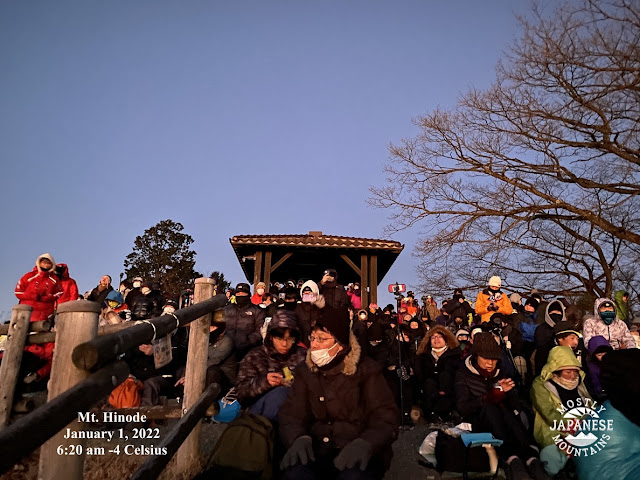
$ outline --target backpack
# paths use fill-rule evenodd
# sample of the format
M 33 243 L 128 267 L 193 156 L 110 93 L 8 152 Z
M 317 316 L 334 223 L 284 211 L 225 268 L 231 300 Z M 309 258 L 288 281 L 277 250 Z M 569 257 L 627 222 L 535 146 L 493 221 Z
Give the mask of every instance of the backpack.
M 116 409 L 125 408 L 138 407 L 141 403 L 141 391 L 143 388 L 143 382 L 140 381 L 131 376 L 129 376 L 119 385 L 112 391 L 107 402 Z
M 485 448 L 471 448 L 467 449 L 461 437 L 454 437 L 442 431 L 438 431 L 435 447 L 435 455 L 437 462 L 437 470 L 440 472 L 487 472 L 491 470 L 489 457 Z
M 274 442 L 274 430 L 270 421 L 263 416 L 245 412 L 230 423 L 217 442 L 210 457 L 208 464 L 207 478 L 224 479 L 255 479 L 268 480 L 272 478 Z

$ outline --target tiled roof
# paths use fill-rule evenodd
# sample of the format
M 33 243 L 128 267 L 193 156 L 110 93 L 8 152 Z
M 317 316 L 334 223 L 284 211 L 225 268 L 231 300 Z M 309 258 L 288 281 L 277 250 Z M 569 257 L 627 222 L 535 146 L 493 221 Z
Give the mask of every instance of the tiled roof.
M 391 251 L 399 253 L 405 248 L 400 242 L 389 240 L 374 239 L 329 235 L 324 235 L 320 232 L 311 232 L 306 235 L 240 235 L 232 237 L 230 241 L 233 246 L 248 245 L 256 245 L 318 247 L 350 248 L 359 249 L 373 249 Z

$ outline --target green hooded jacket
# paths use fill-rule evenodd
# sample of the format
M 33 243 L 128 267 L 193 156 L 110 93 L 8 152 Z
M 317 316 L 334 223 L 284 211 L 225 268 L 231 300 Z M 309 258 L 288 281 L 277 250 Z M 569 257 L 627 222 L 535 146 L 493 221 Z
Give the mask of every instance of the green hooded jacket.
M 550 351 L 548 359 L 540 375 L 533 381 L 531 392 L 532 405 L 535 413 L 534 428 L 534 437 L 541 449 L 554 443 L 553 437 L 558 433 L 551 428 L 555 420 L 559 421 L 563 420 L 563 415 L 557 410 L 563 407 L 556 388 L 550 381 L 553 377 L 553 373 L 562 367 L 571 366 L 583 368 L 569 346 L 556 346 Z M 581 380 L 578 387 L 578 392 L 583 399 L 590 397 L 584 384 L 584 373 L 581 369 L 579 373 Z
M 627 303 L 623 301 L 623 297 L 626 292 L 623 290 L 617 290 L 614 295 L 614 300 L 616 308 L 618 318 L 625 322 L 628 320 L 629 311 Z

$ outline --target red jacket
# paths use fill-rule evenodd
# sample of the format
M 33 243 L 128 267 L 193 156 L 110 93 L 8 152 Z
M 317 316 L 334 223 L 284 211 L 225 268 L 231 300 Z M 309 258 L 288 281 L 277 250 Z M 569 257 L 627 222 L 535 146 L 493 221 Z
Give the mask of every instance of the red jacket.
M 45 320 L 50 315 L 54 313 L 55 307 L 55 303 L 63 293 L 60 283 L 54 278 L 55 276 L 46 271 L 40 271 L 39 267 L 34 267 L 33 271 L 26 274 L 20 279 L 16 286 L 15 294 L 18 299 L 20 304 L 26 304 L 33 307 L 31 318 L 32 322 Z
M 59 281 L 62 287 L 63 293 L 60 297 L 57 302 L 58 305 L 68 301 L 74 301 L 78 299 L 79 295 L 77 285 L 74 279 L 70 278 L 70 277 L 67 265 L 62 263 L 57 265 L 62 271 L 61 274 L 61 278 Z

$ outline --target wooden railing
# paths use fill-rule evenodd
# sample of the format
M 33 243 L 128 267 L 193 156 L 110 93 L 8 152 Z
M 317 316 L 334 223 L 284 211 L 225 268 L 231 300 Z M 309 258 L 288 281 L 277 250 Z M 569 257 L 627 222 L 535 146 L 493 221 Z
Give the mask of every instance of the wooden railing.
M 47 335 L 40 340 L 52 341 L 53 332 L 28 336 L 31 307 L 22 304 L 14 307 L 0 373 L 0 475 L 41 445 L 39 479 L 54 480 L 61 478 L 73 480 L 82 478 L 84 456 L 59 454 L 74 445 L 82 445 L 82 439 L 64 438 L 68 429 L 80 431 L 79 414 L 87 411 L 127 378 L 130 369 L 118 357 L 128 350 L 175 332 L 176 328 L 190 324 L 189 341 L 181 419 L 165 437 L 160 446 L 166 448 L 166 454 L 148 458 L 132 478 L 156 478 L 177 452 L 176 473 L 195 471 L 201 466 L 200 451 L 200 421 L 208 407 L 219 393 L 219 386 L 215 384 L 205 390 L 205 385 L 209 332 L 213 312 L 226 304 L 225 295 L 213 296 L 214 286 L 211 278 L 196 279 L 193 305 L 148 321 L 139 322 L 127 328 L 118 327 L 112 332 L 98 335 L 99 304 L 83 300 L 64 303 L 57 309 L 56 318 L 55 347 L 47 403 L 25 416 L 8 425 L 23 349 L 28 337 Z

